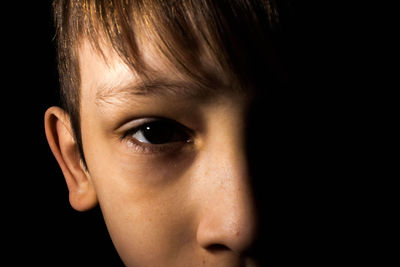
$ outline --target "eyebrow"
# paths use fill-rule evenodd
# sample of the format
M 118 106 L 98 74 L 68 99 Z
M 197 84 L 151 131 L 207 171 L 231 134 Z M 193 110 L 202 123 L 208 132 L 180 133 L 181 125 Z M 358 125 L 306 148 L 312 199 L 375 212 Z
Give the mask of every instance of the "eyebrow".
M 142 81 L 130 82 L 121 84 L 121 83 L 112 86 L 108 85 L 99 86 L 96 96 L 96 103 L 107 103 L 111 104 L 122 98 L 126 99 L 127 95 L 151 97 L 157 96 L 166 97 L 176 97 L 192 99 L 200 99 L 198 100 L 209 98 L 215 95 L 227 86 L 222 84 L 221 82 L 216 79 L 210 79 L 199 82 L 190 80 L 174 81 L 170 79 L 162 78 L 150 79 Z

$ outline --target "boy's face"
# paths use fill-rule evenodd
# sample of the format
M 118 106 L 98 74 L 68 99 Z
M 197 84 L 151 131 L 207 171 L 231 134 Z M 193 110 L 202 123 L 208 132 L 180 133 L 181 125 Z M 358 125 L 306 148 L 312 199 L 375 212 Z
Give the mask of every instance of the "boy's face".
M 256 236 L 256 219 L 245 148 L 246 114 L 250 99 L 242 93 L 217 88 L 201 94 L 199 89 L 180 75 L 150 48 L 144 50 L 144 57 L 147 64 L 155 70 L 155 81 L 145 89 L 139 80 L 121 60 L 111 51 L 106 52 L 108 63 L 88 45 L 83 45 L 80 50 L 81 86 L 81 125 L 83 149 L 88 168 L 87 176 L 94 188 L 112 239 L 126 266 L 255 266 L 246 255 Z

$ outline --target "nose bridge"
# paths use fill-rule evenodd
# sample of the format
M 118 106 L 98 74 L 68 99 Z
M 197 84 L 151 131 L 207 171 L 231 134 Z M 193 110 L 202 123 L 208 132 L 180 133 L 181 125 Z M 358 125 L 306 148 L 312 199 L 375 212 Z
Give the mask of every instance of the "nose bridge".
M 230 121 L 226 120 L 218 125 L 220 126 L 214 128 L 216 132 L 211 133 L 208 141 L 200 156 L 201 163 L 198 165 L 203 167 L 203 175 L 202 179 L 204 182 L 202 188 L 205 198 L 203 202 L 202 213 L 197 234 L 198 242 L 204 247 L 215 245 L 222 245 L 238 253 L 243 252 L 253 242 L 256 226 L 255 211 L 250 180 L 245 148 L 245 134 L 243 129 L 237 121 Z

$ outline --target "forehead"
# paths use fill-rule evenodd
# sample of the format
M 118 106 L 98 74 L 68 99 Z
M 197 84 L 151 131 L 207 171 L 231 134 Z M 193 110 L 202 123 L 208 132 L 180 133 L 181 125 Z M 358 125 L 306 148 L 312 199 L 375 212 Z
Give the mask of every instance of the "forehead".
M 278 70 L 275 57 L 271 56 L 272 50 L 269 33 L 271 22 L 271 7 L 251 2 L 250 6 L 234 5 L 228 2 L 217 2 L 209 6 L 202 1 L 176 1 L 166 4 L 156 1 L 136 1 L 128 2 L 133 6 L 119 5 L 113 7 L 109 1 L 91 1 L 81 7 L 77 17 L 75 13 L 64 13 L 75 18 L 78 23 L 71 25 L 65 36 L 70 41 L 61 43 L 69 47 L 68 52 L 74 61 L 69 64 L 75 66 L 79 62 L 73 82 L 80 86 L 81 94 L 89 89 L 100 93 L 114 93 L 110 88 L 120 87 L 126 83 L 135 81 L 167 79 L 171 81 L 187 81 L 199 88 L 232 88 L 243 90 L 263 88 L 266 83 L 270 84 L 280 75 L 275 75 Z M 72 43 L 72 49 L 68 46 Z
M 146 66 L 146 75 L 144 76 L 126 63 L 111 46 L 105 42 L 101 43 L 101 51 L 95 48 L 89 41 L 85 40 L 80 46 L 78 52 L 81 82 L 81 95 L 86 96 L 99 102 L 104 101 L 106 102 L 112 98 L 124 97 L 128 93 L 142 94 L 147 92 L 168 93 L 196 96 L 202 96 L 211 94 L 221 90 L 238 90 L 237 86 L 227 79 L 225 73 L 221 70 L 210 56 L 205 53 L 200 54 L 198 63 L 196 67 L 198 72 L 192 75 L 182 71 L 154 45 L 151 39 L 143 39 L 139 41 L 142 61 Z M 131 90 L 133 87 L 137 91 Z
M 80 92 L 82 99 L 92 99 L 102 90 L 101 88 L 121 83 L 124 81 L 135 79 L 135 75 L 112 50 L 104 46 L 101 55 L 86 39 L 79 47 L 78 53 L 80 76 Z
M 124 9 L 114 12 L 109 8 L 110 21 L 106 21 L 95 12 L 88 12 L 92 15 L 87 20 L 87 31 L 81 31 L 78 53 L 81 81 L 81 89 L 95 88 L 99 91 L 105 88 L 117 87 L 125 83 L 135 81 L 167 79 L 171 81 L 188 81 L 201 87 L 233 88 L 250 87 L 256 82 L 263 81 L 265 77 L 266 66 L 271 63 L 268 57 L 269 46 L 264 42 L 268 40 L 264 35 L 268 31 L 263 20 L 268 12 L 256 5 L 251 8 L 255 13 L 249 17 L 249 10 L 243 7 L 227 5 L 204 6 L 200 9 L 193 8 L 190 1 L 186 4 L 178 2 L 174 4 L 162 5 L 157 8 L 151 5 L 147 6 L 145 0 L 143 8 Z

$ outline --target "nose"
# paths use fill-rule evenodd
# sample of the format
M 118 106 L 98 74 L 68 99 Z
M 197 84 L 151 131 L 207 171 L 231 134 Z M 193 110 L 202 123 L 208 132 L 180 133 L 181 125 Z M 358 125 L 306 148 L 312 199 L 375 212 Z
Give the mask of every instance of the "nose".
M 257 224 L 255 205 L 252 191 L 247 163 L 246 154 L 244 150 L 243 139 L 240 134 L 226 136 L 222 134 L 219 138 L 215 138 L 215 142 L 211 142 L 199 157 L 199 169 L 196 171 L 202 175 L 196 179 L 198 183 L 201 207 L 196 236 L 198 244 L 205 249 L 210 251 L 223 250 L 229 250 L 241 255 L 245 253 L 252 245 L 255 239 Z

